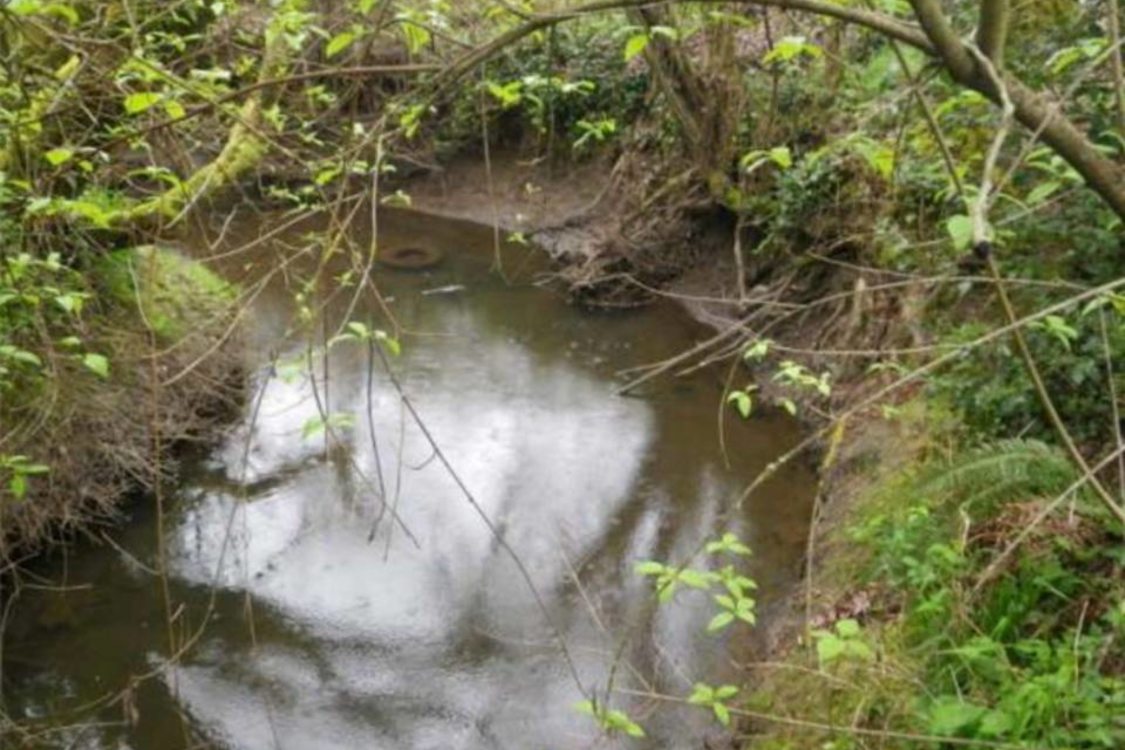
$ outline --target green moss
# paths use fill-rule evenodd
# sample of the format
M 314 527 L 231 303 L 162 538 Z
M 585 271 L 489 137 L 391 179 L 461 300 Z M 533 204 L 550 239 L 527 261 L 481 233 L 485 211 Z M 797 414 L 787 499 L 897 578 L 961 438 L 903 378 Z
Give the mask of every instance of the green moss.
M 237 297 L 237 288 L 224 280 L 204 265 L 174 250 L 152 246 L 140 246 L 111 253 L 101 265 L 100 275 L 110 299 L 123 307 L 143 313 L 142 317 L 161 339 L 176 340 L 220 315 L 233 304 Z
M 214 161 L 202 167 L 182 183 L 170 188 L 155 198 L 145 201 L 115 215 L 114 220 L 121 223 L 133 222 L 152 216 L 174 217 L 192 203 L 197 201 L 204 195 L 215 192 L 235 182 L 260 161 L 266 151 L 266 145 L 256 133 L 261 117 L 261 105 L 256 99 L 250 99 L 242 106 L 239 122 L 232 128 L 226 144 Z

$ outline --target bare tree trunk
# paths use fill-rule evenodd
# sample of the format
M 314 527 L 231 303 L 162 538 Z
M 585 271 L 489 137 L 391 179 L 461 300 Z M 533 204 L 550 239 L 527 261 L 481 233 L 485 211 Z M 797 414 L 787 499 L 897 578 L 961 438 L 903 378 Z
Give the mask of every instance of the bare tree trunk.
M 172 187 L 158 195 L 118 213 L 113 219 L 119 223 L 128 223 L 155 217 L 174 217 L 205 196 L 235 181 L 259 162 L 266 151 L 267 145 L 259 132 L 262 124 L 263 90 L 255 90 L 241 106 L 235 123 L 230 130 L 223 148 L 213 160 L 199 169 L 180 184 Z M 269 81 L 282 74 L 287 65 L 287 44 L 283 34 L 275 34 L 263 51 L 259 81 Z
M 736 64 L 735 27 L 726 21 L 707 26 L 707 55 L 701 67 L 694 64 L 680 45 L 654 34 L 645 50 L 645 56 L 660 89 L 671 106 L 683 130 L 693 162 L 705 180 L 712 195 L 721 198 L 729 183 L 729 167 L 733 160 L 734 135 L 743 109 L 744 94 Z M 657 26 L 674 26 L 675 22 L 664 8 L 637 7 L 629 11 L 629 16 L 650 30 Z

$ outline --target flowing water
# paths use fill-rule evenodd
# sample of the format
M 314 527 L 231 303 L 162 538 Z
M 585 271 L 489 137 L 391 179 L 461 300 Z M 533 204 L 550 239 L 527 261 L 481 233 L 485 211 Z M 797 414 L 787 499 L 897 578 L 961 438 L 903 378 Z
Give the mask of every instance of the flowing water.
M 386 210 L 379 217 L 380 249 L 417 245 L 444 253 L 444 261 L 428 271 L 373 270 L 383 303 L 368 295 L 353 305 L 344 253 L 325 271 L 335 280 L 306 301 L 327 300 L 323 316 L 306 326 L 294 294 L 315 263 L 284 259 L 310 245 L 310 223 L 290 227 L 242 252 L 224 255 L 219 267 L 249 288 L 272 272 L 246 312 L 243 335 L 251 386 L 243 416 L 219 445 L 184 465 L 179 485 L 166 492 L 167 606 L 157 567 L 158 531 L 153 499 L 138 501 L 128 523 L 98 543 L 84 542 L 33 569 L 39 586 L 26 588 L 7 617 L 2 699 L 13 720 L 38 720 L 39 735 L 8 735 L 4 747 L 165 748 L 577 748 L 612 745 L 575 706 L 584 690 L 604 685 L 619 641 L 629 638 L 615 684 L 627 690 L 686 694 L 694 681 L 726 678 L 738 624 L 715 636 L 704 632 L 716 609 L 703 592 L 686 590 L 654 609 L 651 584 L 633 571 L 645 559 L 680 561 L 721 530 L 735 531 L 755 552 L 747 564 L 764 603 L 782 596 L 797 580 L 812 492 L 812 477 L 798 465 L 783 470 L 724 525 L 723 513 L 751 477 L 799 438 L 793 423 L 776 415 L 726 419 L 726 467 L 716 425 L 724 372 L 709 370 L 657 382 L 640 398 L 615 396 L 623 370 L 674 355 L 710 334 L 671 303 L 615 313 L 583 311 L 534 283 L 544 264 L 535 251 L 515 245 L 502 248 L 503 277 L 494 271 L 493 233 L 479 226 Z M 388 309 L 401 327 L 403 351 L 391 363 L 440 456 L 364 344 L 346 341 L 309 353 L 307 329 L 332 334 L 345 317 L 389 328 Z M 646 728 L 648 747 L 698 748 L 712 723 L 703 711 L 620 694 L 614 699 Z M 247 215 L 224 227 L 220 255 L 277 226 L 273 218 Z M 169 669 L 169 609 L 175 643 L 192 647 Z M 331 437 L 317 427 L 320 411 L 331 414 Z

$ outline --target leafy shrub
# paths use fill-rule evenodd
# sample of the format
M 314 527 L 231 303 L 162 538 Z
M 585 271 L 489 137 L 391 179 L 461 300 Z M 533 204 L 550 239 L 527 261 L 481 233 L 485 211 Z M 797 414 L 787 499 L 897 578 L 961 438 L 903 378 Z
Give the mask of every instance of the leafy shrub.
M 1042 443 L 1011 440 L 962 453 L 951 461 L 934 464 L 893 486 L 894 496 L 911 498 L 910 504 L 871 517 L 854 531 L 854 537 L 872 551 L 871 579 L 889 587 L 902 606 L 903 657 L 917 665 L 919 690 L 913 701 L 913 729 L 932 734 L 1020 743 L 1039 747 L 1112 748 L 1125 741 L 1125 680 L 1107 657 L 1106 647 L 1125 632 L 1122 583 L 1113 576 L 1121 540 L 1104 533 L 1087 498 L 1076 498 L 1075 523 L 1060 533 L 1045 529 L 1025 540 L 1026 550 L 1014 556 L 1007 569 L 977 591 L 979 578 L 1006 542 L 1024 529 L 1020 507 L 1038 508 L 1046 499 L 1064 490 L 1077 476 L 1061 454 Z
M 1109 444 L 1113 439 L 1111 392 L 1107 379 L 1106 350 L 1103 346 L 1100 317 L 1096 311 L 1064 317 L 1053 316 L 1024 332 L 1027 343 L 1056 407 L 1076 439 L 1081 443 L 1099 445 Z M 1054 433 L 1013 342 L 1006 339 L 968 351 L 932 382 L 933 392 L 951 403 L 969 428 L 986 437 L 1021 435 L 1052 440 Z M 1110 353 L 1118 394 L 1125 385 L 1125 330 L 1117 313 L 1105 312 Z M 970 341 L 986 331 L 985 324 L 973 322 L 955 327 L 946 342 L 955 344 Z

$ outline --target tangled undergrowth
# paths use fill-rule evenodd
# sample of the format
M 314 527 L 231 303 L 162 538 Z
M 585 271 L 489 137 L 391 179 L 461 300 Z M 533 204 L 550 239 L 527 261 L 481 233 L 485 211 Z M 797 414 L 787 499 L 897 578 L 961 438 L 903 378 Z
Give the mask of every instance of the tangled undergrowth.
M 344 252 L 361 271 L 333 281 L 351 290 L 369 279 L 347 227 L 360 203 L 408 205 L 407 173 L 434 168 L 451 154 L 512 148 L 524 159 L 551 165 L 596 157 L 611 165 L 601 198 L 557 231 L 585 230 L 580 251 L 563 260 L 562 278 L 581 302 L 624 307 L 648 301 L 686 273 L 704 267 L 720 280 L 702 303 L 723 328 L 701 357 L 730 363 L 729 416 L 751 417 L 763 400 L 806 419 L 828 444 L 821 510 L 835 518 L 828 538 L 813 529 L 809 580 L 825 579 L 824 609 L 755 702 L 729 702 L 754 747 L 1115 747 L 1125 743 L 1121 589 L 1125 487 L 1120 414 L 1124 344 L 1125 105 L 1118 4 L 1060 0 L 1009 7 L 1008 2 L 891 2 L 599 3 L 579 11 L 562 2 L 278 2 L 76 3 L 11 0 L 0 6 L 0 242 L 0 467 L 3 538 L 42 538 L 101 514 L 127 486 L 152 486 L 168 467 L 161 445 L 200 433 L 227 397 L 234 372 L 215 344 L 229 333 L 229 290 L 170 261 L 173 284 L 130 284 L 159 254 L 141 254 L 126 277 L 113 253 L 175 232 L 197 207 L 241 192 L 300 214 L 328 212 L 335 229 L 308 242 L 322 261 Z M 859 433 L 877 422 L 912 434 L 905 466 L 874 483 L 870 478 L 886 459 L 862 459 Z M 591 713 L 610 732 L 633 727 L 616 707 L 591 705 Z M 844 492 L 832 489 L 837 471 L 873 488 Z M 195 297 L 226 300 L 196 319 Z M 741 361 L 754 367 L 759 382 L 736 382 Z M 173 285 L 191 288 L 192 305 L 174 300 Z M 714 711 L 715 690 L 697 701 Z
M 241 365 L 233 353 L 232 324 L 236 290 L 174 251 L 149 247 L 117 251 L 81 276 L 62 266 L 22 256 L 7 259 L 12 298 L 7 301 L 9 356 L 3 384 L 6 454 L 9 501 L 4 505 L 0 552 L 5 571 L 53 542 L 64 541 L 98 523 L 114 520 L 123 496 L 174 477 L 175 460 L 154 461 L 154 441 L 166 449 L 187 441 L 206 440 L 239 404 Z M 45 339 L 52 343 L 46 351 L 36 344 Z
M 757 722 L 751 726 L 754 747 L 910 747 L 940 744 L 939 738 L 953 738 L 972 747 L 1117 747 L 1125 731 L 1125 662 L 1121 645 L 1125 627 L 1122 539 L 1108 516 L 1064 456 L 1044 443 L 1023 439 L 1006 440 L 943 456 L 953 436 L 919 420 L 937 417 L 914 405 L 898 429 L 916 438 L 901 467 L 859 493 L 828 535 L 818 574 L 823 596 L 839 605 L 825 610 L 807 634 L 812 648 L 791 653 L 784 670 L 763 670 L 764 685 L 749 706 L 799 721 L 789 724 Z M 815 715 L 823 726 L 801 726 L 799 719 Z

